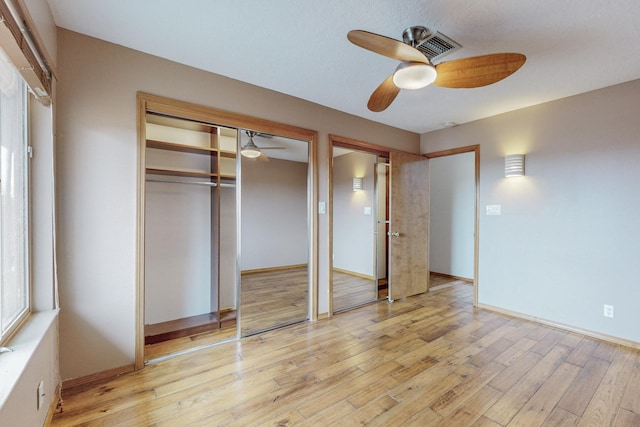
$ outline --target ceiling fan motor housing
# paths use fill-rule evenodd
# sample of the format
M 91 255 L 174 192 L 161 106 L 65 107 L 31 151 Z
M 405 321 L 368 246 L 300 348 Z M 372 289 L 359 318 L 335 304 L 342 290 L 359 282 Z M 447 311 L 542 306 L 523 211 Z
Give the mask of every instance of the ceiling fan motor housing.
M 417 49 L 425 55 L 429 61 L 439 59 L 463 47 L 460 44 L 440 32 L 436 32 L 432 34 L 430 30 L 422 26 L 414 26 L 408 28 L 403 31 L 403 42 Z
M 403 31 L 403 39 L 404 43 L 408 44 L 414 48 L 428 38 L 431 33 L 426 27 L 422 26 L 415 26 L 407 28 Z

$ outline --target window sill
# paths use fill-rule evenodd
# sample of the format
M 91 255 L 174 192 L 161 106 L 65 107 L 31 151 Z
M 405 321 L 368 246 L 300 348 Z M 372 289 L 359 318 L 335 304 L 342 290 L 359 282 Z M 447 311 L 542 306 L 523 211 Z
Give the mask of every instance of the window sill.
M 44 312 L 32 313 L 25 323 L 10 341 L 3 345 L 14 351 L 8 352 L 0 353 L 0 377 L 2 380 L 0 383 L 0 410 L 3 408 L 6 401 L 18 383 L 29 362 L 40 345 L 50 327 L 57 318 L 59 309 Z

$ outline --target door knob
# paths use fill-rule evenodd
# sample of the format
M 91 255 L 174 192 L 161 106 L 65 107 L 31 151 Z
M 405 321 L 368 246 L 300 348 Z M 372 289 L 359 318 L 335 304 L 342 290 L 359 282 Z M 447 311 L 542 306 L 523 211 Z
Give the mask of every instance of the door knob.
M 394 237 L 399 237 L 399 232 L 389 232 L 388 235 Z

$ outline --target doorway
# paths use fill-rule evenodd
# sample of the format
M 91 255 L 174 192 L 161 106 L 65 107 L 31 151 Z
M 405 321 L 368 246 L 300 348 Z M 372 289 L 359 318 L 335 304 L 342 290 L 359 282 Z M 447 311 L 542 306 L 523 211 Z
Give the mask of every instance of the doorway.
M 474 305 L 477 305 L 478 291 L 477 281 L 479 236 L 477 232 L 479 219 L 479 145 L 468 146 L 425 154 L 431 161 L 430 167 L 431 199 L 431 215 L 430 219 L 431 237 L 430 244 L 431 274 L 440 281 L 449 282 L 453 281 L 471 283 L 474 287 Z
M 375 301 L 385 296 L 391 301 L 428 291 L 428 158 L 338 136 L 330 135 L 330 169 L 329 203 L 330 223 L 329 315 Z

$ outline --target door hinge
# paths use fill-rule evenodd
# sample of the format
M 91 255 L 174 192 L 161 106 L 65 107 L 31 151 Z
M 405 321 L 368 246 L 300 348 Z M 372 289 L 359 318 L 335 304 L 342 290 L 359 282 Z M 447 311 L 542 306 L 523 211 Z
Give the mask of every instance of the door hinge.
M 27 154 L 31 160 L 32 157 L 33 159 L 33 147 L 31 146 L 27 146 Z

